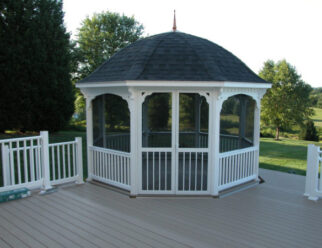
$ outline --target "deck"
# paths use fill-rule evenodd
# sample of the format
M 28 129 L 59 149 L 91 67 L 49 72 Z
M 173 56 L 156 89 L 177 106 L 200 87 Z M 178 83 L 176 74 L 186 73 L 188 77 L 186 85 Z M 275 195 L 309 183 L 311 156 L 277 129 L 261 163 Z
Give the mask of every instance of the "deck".
M 267 182 L 253 188 L 219 199 L 207 197 L 162 197 L 158 198 L 140 197 L 132 200 L 127 196 L 94 184 L 74 185 L 60 187 L 57 192 L 45 195 L 34 194 L 28 198 L 0 204 L 0 248 L 15 247 L 19 248 L 30 247 L 34 248 L 39 247 L 105 247 L 198 247 L 280 247 L 295 248 L 322 247 L 322 200 L 315 202 L 310 201 L 303 197 L 304 187 L 304 177 L 260 169 L 260 174 Z

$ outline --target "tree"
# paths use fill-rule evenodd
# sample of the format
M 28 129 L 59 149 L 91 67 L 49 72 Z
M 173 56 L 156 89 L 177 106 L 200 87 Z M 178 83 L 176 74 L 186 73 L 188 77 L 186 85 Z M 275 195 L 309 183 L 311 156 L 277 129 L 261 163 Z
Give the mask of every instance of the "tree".
M 81 79 L 87 76 L 92 72 L 106 60 L 110 58 L 113 54 L 128 45 L 134 42 L 140 38 L 143 32 L 143 26 L 136 21 L 133 17 L 129 17 L 106 11 L 98 14 L 94 14 L 91 18 L 87 17 L 82 23 L 82 25 L 77 35 L 77 42 L 81 59 L 79 66 L 79 77 Z
M 305 140 L 315 141 L 319 141 L 319 137 L 315 126 L 313 121 L 311 120 L 306 121 L 306 122 L 299 135 L 299 138 Z
M 94 14 L 91 18 L 87 17 L 82 23 L 82 25 L 78 32 L 76 41 L 77 47 L 74 51 L 76 55 L 73 57 L 77 58 L 78 64 L 76 74 L 75 72 L 73 81 L 75 82 L 84 78 L 94 71 L 99 66 L 106 60 L 110 58 L 116 52 L 139 39 L 142 35 L 143 31 L 143 26 L 136 21 L 133 17 L 129 17 L 106 11 L 98 14 Z M 84 99 L 78 90 L 76 96 L 78 100 L 76 104 L 76 109 L 83 109 L 81 105 L 84 105 Z
M 70 51 L 69 34 L 66 32 L 63 21 L 62 1 L 58 0 L 32 0 L 18 1 L 2 0 L 0 6 L 0 80 L 1 84 L 0 97 L 0 131 L 7 129 L 13 129 L 35 131 L 46 129 L 52 131 L 58 130 L 65 126 L 70 118 L 74 110 L 73 105 L 74 97 L 70 78 L 71 56 Z
M 284 60 L 275 63 L 271 60 L 269 60 L 264 63 L 263 69 L 259 72 L 259 76 L 265 80 L 272 83 L 272 88 L 267 91 L 262 100 L 262 110 L 261 117 L 265 124 L 274 126 L 276 130 L 276 135 L 275 137 L 278 141 L 281 128 L 287 129 L 296 124 L 303 126 L 303 122 L 314 112 L 310 107 L 310 101 L 309 96 L 312 88 L 302 80 L 300 75 L 299 75 L 294 67 Z
M 312 103 L 312 107 L 321 108 L 322 108 L 322 87 L 318 88 L 313 89 L 313 90 L 310 95 L 311 103 Z

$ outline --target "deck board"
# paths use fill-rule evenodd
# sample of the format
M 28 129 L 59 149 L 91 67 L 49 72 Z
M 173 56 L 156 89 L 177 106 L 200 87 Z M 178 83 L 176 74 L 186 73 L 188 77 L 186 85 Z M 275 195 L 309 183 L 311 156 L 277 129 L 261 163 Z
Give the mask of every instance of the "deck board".
M 273 247 L 298 248 L 307 247 L 318 248 L 322 247 L 322 200 L 315 202 L 310 201 L 303 197 L 305 177 L 265 170 L 260 170 L 260 174 L 266 182 L 253 188 L 218 199 L 207 197 L 139 197 L 131 200 L 128 196 L 94 184 L 74 185 L 60 187 L 57 192 L 46 195 L 35 194 L 28 198 L 0 204 L 0 248 L 21 247 L 139 247 L 244 247 L 265 248 Z

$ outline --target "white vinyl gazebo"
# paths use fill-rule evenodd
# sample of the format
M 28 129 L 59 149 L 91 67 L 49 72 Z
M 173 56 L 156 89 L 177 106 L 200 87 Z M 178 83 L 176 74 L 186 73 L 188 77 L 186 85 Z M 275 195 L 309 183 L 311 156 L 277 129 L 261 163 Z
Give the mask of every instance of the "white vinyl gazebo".
M 88 179 L 103 182 L 129 191 L 131 196 L 142 195 L 218 195 L 222 191 L 247 182 L 258 180 L 260 116 L 260 101 L 266 91 L 271 85 L 256 75 L 239 59 L 223 48 L 205 39 L 179 32 L 168 32 L 142 39 L 121 50 L 103 64 L 89 76 L 76 84 L 86 98 L 88 161 Z

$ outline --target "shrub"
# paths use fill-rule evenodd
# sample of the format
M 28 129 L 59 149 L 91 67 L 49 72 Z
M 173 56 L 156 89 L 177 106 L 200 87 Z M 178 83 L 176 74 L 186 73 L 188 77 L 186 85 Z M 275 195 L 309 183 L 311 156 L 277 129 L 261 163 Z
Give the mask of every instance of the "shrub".
M 318 141 L 319 141 L 319 137 L 315 126 L 313 121 L 312 120 L 308 120 L 305 124 L 301 131 L 299 135 L 299 138 L 303 140 Z

